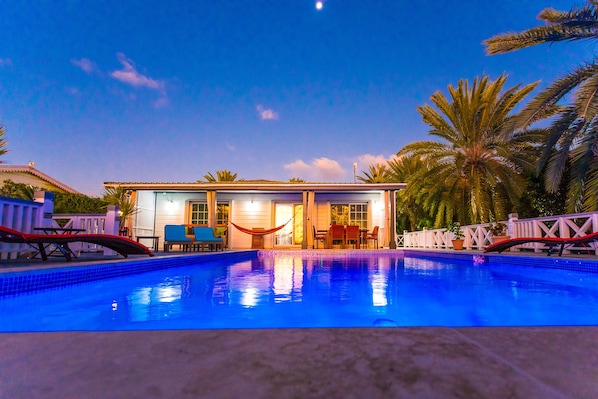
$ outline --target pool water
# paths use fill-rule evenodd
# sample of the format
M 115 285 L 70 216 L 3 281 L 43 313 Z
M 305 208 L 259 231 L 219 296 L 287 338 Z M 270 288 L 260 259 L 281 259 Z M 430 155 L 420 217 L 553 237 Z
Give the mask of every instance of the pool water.
M 503 264 L 499 266 L 467 261 L 406 257 L 400 255 L 358 256 L 335 258 L 328 256 L 302 258 L 298 255 L 261 256 L 248 260 L 216 260 L 195 265 L 161 270 L 82 284 L 0 298 L 0 331 L 88 331 L 176 329 L 283 328 L 401 326 L 517 326 L 598 325 L 598 274 Z

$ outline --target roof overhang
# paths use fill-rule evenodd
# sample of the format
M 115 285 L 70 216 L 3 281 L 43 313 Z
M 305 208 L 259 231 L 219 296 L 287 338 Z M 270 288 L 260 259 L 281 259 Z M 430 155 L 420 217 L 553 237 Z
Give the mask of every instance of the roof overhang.
M 407 183 L 299 183 L 258 183 L 244 182 L 196 183 L 153 183 L 131 182 L 105 182 L 104 187 L 115 187 L 120 186 L 130 190 L 144 190 L 164 192 L 185 191 L 225 191 L 280 192 L 301 192 L 305 191 L 324 192 L 357 192 L 380 191 L 396 191 L 404 189 Z
M 80 192 L 62 183 L 57 180 L 33 167 L 29 166 L 18 166 L 0 165 L 0 172 L 5 173 L 24 173 L 33 175 L 39 179 L 48 183 L 66 192 L 77 194 L 80 194 Z

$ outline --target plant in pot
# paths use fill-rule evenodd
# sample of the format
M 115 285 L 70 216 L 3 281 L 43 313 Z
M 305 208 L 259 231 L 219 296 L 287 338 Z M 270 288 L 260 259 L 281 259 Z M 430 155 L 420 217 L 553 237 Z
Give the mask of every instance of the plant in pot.
M 452 242 L 454 251 L 455 250 L 463 250 L 464 240 L 464 235 L 459 222 L 454 222 L 448 225 L 447 231 L 452 233 L 453 237 Z
M 511 239 L 507 234 L 507 225 L 503 223 L 499 222 L 493 222 L 488 226 L 488 230 L 491 234 L 490 241 L 491 239 L 492 244 Z

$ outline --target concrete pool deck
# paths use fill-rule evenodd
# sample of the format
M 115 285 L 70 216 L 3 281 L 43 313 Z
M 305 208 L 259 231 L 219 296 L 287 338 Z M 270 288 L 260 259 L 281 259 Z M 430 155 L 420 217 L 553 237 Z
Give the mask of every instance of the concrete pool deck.
M 0 334 L 0 398 L 103 398 L 119 399 L 144 398 L 479 398 L 593 398 L 598 396 L 598 327 L 539 327 L 535 328 L 417 328 L 218 330 L 170 331 L 25 333 Z
M 0 333 L 0 398 L 267 398 L 598 398 L 598 327 L 538 327 L 442 328 L 359 328 L 146 331 L 27 333 Z M 64 266 L 64 263 L 40 263 L 14 265 L 19 270 Z M 0 267 L 0 272 L 14 268 Z

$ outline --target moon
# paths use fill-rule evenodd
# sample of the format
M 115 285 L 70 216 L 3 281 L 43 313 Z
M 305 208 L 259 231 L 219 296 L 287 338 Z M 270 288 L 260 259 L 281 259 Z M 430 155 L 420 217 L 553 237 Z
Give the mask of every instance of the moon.
M 316 5 L 315 5 L 317 10 L 321 10 L 323 7 L 323 1 L 316 1 Z

